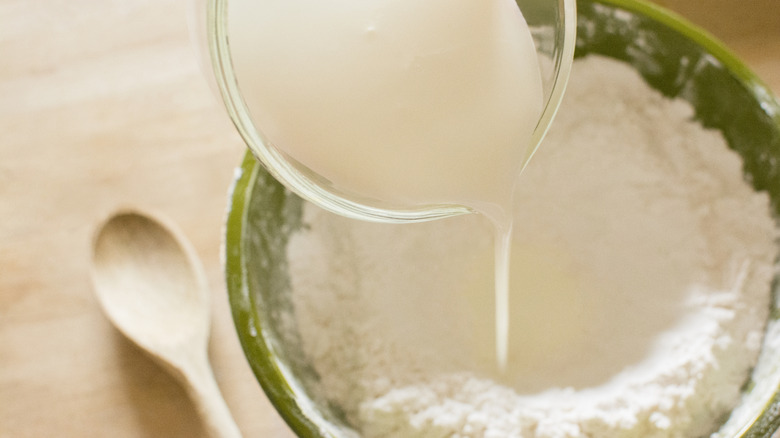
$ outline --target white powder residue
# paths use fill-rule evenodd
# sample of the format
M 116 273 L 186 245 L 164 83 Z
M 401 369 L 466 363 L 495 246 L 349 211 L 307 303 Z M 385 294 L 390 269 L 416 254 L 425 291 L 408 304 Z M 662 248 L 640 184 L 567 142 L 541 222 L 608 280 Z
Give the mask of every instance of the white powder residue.
M 711 434 L 736 403 L 758 353 L 770 306 L 770 283 L 774 273 L 776 230 L 766 193 L 756 193 L 743 179 L 741 159 L 727 147 L 721 135 L 696 123 L 688 103 L 668 100 L 649 88 L 630 67 L 604 58 L 590 57 L 576 62 L 564 104 L 548 137 L 522 177 L 517 198 L 512 268 L 509 372 L 501 375 L 495 367 L 492 276 L 493 250 L 491 226 L 475 215 L 416 225 L 385 225 L 351 221 L 308 206 L 305 220 L 311 227 L 292 238 L 289 253 L 295 313 L 305 352 L 319 376 L 318 392 L 341 410 L 347 421 L 364 437 L 690 437 Z

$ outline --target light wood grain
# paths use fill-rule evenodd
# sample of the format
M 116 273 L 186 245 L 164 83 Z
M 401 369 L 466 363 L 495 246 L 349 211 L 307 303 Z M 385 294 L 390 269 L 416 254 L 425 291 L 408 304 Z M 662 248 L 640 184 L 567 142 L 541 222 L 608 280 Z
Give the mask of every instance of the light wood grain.
M 204 260 L 213 294 L 214 315 L 211 352 L 216 377 L 245 436 L 282 436 L 283 424 L 272 410 L 247 366 L 234 333 L 222 281 L 218 255 L 227 188 L 244 148 L 201 76 L 189 45 L 184 1 L 3 0 L 0 7 L 0 125 L 0 433 L 1 437 L 205 437 L 196 412 L 177 383 L 115 331 L 100 311 L 92 292 L 87 270 L 93 229 L 108 213 L 120 206 L 130 205 L 161 211 L 179 223 Z
M 244 148 L 202 78 L 188 40 L 184 0 L 0 0 L 0 272 L 0 437 L 203 437 L 204 431 L 182 388 L 155 364 L 116 332 L 100 311 L 89 280 L 90 243 L 95 226 L 118 206 L 134 206 L 160 211 L 177 221 L 204 261 L 213 296 L 213 321 L 211 355 L 215 375 L 245 437 L 280 437 L 291 436 L 268 403 L 246 364 L 233 329 L 219 263 L 219 247 L 228 185 Z M 722 37 L 776 90 L 780 90 L 780 21 L 774 0 L 665 0 L 667 4 Z

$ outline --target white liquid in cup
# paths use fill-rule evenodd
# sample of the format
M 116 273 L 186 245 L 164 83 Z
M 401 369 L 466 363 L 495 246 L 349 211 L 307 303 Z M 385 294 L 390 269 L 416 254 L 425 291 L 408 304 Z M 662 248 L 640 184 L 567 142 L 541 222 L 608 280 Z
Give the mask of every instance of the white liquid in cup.
M 255 126 L 268 143 L 322 177 L 344 193 L 397 206 L 461 205 L 488 216 L 496 226 L 496 348 L 499 367 L 506 366 L 508 335 L 508 270 L 512 223 L 511 212 L 512 192 L 525 158 L 532 147 L 531 138 L 542 111 L 543 98 L 538 59 L 530 31 L 515 2 L 507 0 L 229 0 L 229 41 L 236 77 Z

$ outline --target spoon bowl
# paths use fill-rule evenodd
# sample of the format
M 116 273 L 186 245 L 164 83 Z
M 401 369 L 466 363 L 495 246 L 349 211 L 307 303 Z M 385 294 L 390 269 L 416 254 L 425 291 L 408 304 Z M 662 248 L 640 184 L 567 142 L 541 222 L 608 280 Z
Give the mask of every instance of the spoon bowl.
M 207 286 L 202 269 L 192 250 L 181 237 L 174 235 L 171 229 L 148 217 L 137 213 L 125 212 L 113 216 L 104 224 L 95 240 L 94 249 L 94 277 L 97 295 L 104 309 L 120 331 L 151 353 L 167 357 L 180 354 L 194 346 L 205 348 L 210 322 Z
M 181 233 L 171 224 L 135 211 L 121 211 L 110 217 L 99 229 L 93 243 L 92 277 L 98 299 L 107 316 L 120 332 L 146 352 L 182 383 L 195 403 L 212 437 L 241 437 L 240 433 L 219 391 L 209 364 L 207 350 L 210 325 L 209 291 L 203 268 L 194 250 Z

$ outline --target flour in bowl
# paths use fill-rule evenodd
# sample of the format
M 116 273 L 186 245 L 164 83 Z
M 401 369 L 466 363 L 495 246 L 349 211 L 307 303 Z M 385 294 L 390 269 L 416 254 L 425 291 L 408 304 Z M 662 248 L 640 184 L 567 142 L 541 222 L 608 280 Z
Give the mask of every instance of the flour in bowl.
M 743 179 L 742 162 L 717 132 L 704 129 L 694 120 L 690 104 L 665 98 L 649 88 L 631 68 L 616 61 L 592 56 L 576 62 L 565 100 L 549 135 L 521 178 L 517 195 L 511 285 L 511 328 L 508 372 L 502 373 L 496 368 L 493 335 L 492 230 L 482 217 L 472 215 L 415 225 L 388 225 L 352 221 L 306 206 L 305 219 L 309 226 L 290 241 L 289 254 L 295 316 L 303 348 L 317 375 L 317 395 L 331 403 L 362 437 L 690 437 L 712 434 L 737 402 L 759 350 L 770 307 L 770 283 L 775 273 L 776 231 L 767 194 L 755 192 Z

